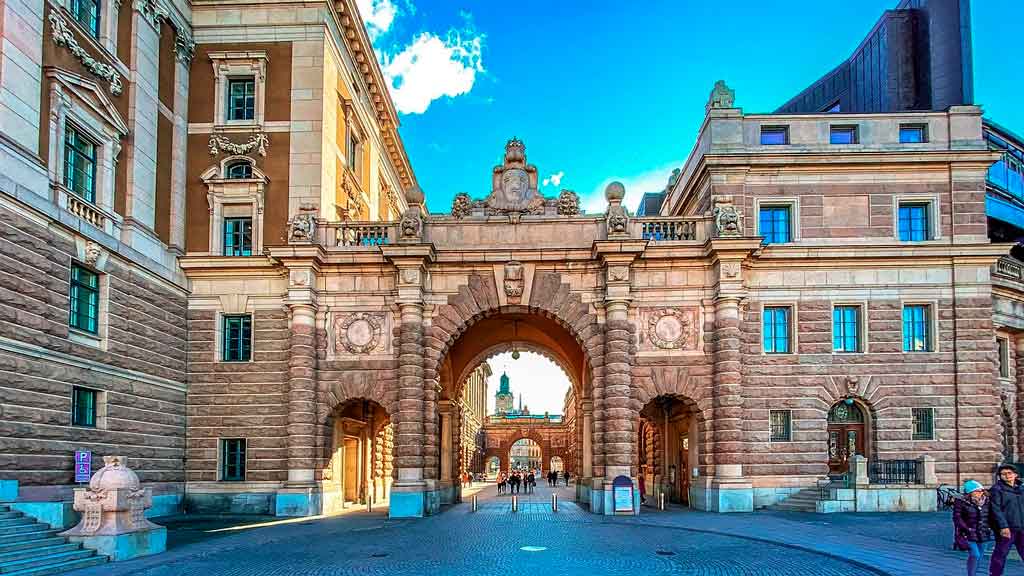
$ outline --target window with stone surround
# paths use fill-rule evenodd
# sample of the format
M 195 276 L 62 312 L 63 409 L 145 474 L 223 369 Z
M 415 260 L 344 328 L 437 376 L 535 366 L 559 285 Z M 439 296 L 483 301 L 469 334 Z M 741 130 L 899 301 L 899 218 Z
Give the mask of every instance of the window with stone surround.
M 226 218 L 224 221 L 224 238 L 223 255 L 228 256 L 252 256 L 252 218 Z
M 264 123 L 268 56 L 264 50 L 210 52 L 209 57 L 213 64 L 215 82 L 213 98 L 216 103 L 214 125 L 223 127 L 236 124 L 251 125 L 260 125 Z
M 97 427 L 99 404 L 99 391 L 76 386 L 72 388 L 72 417 L 71 421 L 73 426 L 90 427 Z
M 251 360 L 252 340 L 252 316 L 248 313 L 238 315 L 223 315 L 222 320 L 222 359 L 226 362 L 247 362 Z
M 81 220 L 115 237 L 119 236 L 122 217 L 114 212 L 115 178 L 117 164 L 121 149 L 121 138 L 128 134 L 127 124 L 102 87 L 58 68 L 44 71 L 49 82 L 49 98 L 47 167 L 51 189 L 58 205 Z
M 934 412 L 932 408 L 912 408 L 912 440 L 934 440 Z
M 69 10 L 74 17 L 93 37 L 98 39 L 100 36 L 100 3 L 96 0 L 70 0 L 68 7 Z
M 858 305 L 836 305 L 833 309 L 833 352 L 852 353 L 863 351 L 861 340 L 861 329 L 862 325 L 861 316 L 862 307 Z
M 97 335 L 99 331 L 100 285 L 100 279 L 98 274 L 74 263 L 71 267 L 69 325 L 73 328 L 85 331 Z
M 253 177 L 253 166 L 251 162 L 244 160 L 239 160 L 228 164 L 226 168 L 226 179 L 249 179 Z
M 97 145 L 72 124 L 68 123 L 65 127 L 64 146 L 64 166 L 63 183 L 66 188 L 88 202 L 95 203 L 96 195 L 96 179 Z
M 901 124 L 899 128 L 899 137 L 900 143 L 923 143 L 927 142 L 927 126 L 923 124 Z
M 931 211 L 931 204 L 927 202 L 900 202 L 898 209 L 898 236 L 900 241 L 909 242 L 932 240 Z
M 255 80 L 251 77 L 245 78 L 233 78 L 228 80 L 227 121 L 249 120 L 253 120 L 255 115 Z
M 932 306 L 928 304 L 907 304 L 903 306 L 902 314 L 903 352 L 929 352 L 933 350 Z
M 789 143 L 787 126 L 761 126 L 760 131 L 760 145 L 785 145 Z
M 770 442 L 789 442 L 791 439 L 791 410 L 770 410 Z
M 996 339 L 997 344 L 999 377 L 1002 378 L 1010 378 L 1009 356 L 1008 341 L 1006 338 L 998 337 Z
M 220 481 L 244 481 L 246 468 L 246 439 L 220 439 Z
M 262 253 L 263 245 L 262 240 L 265 190 L 269 181 L 264 173 L 256 166 L 251 158 L 244 156 L 232 156 L 209 168 L 200 175 L 200 180 L 208 187 L 206 195 L 210 217 L 209 226 L 210 255 L 245 256 Z
M 759 232 L 766 244 L 792 242 L 792 205 L 787 204 L 783 205 L 759 205 Z
M 763 310 L 763 348 L 765 353 L 772 354 L 779 354 L 790 353 L 792 349 L 791 343 L 792 337 L 791 324 L 792 308 L 788 306 L 765 306 Z
M 845 125 L 835 125 L 830 127 L 830 144 L 836 145 L 857 144 L 858 142 L 858 130 L 857 126 Z

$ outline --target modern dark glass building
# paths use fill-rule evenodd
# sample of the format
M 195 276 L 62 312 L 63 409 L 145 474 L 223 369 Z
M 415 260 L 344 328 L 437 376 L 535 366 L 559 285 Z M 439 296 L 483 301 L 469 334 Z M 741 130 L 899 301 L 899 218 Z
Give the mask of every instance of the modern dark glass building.
M 867 36 L 848 59 L 779 108 L 775 113 L 844 112 L 895 112 L 917 110 L 942 110 L 954 105 L 973 103 L 973 78 L 971 48 L 970 0 L 902 0 L 896 8 L 885 12 Z
M 880 113 L 922 110 L 943 110 L 956 105 L 973 104 L 972 38 L 969 0 L 901 0 L 895 9 L 887 10 L 848 59 L 777 109 L 777 114 L 829 113 Z M 984 119 L 984 132 L 990 148 L 1002 153 L 1002 158 L 990 168 L 987 183 L 988 194 L 986 205 L 991 239 L 1001 242 L 1024 242 L 1024 140 L 990 119 Z

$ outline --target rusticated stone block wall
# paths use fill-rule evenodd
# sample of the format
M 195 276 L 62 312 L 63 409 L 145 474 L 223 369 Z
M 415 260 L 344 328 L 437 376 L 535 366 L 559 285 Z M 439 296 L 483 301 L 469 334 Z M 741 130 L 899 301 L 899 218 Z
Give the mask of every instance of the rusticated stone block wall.
M 831 353 L 831 301 L 822 300 L 796 300 L 796 354 L 762 354 L 762 302 L 751 301 L 743 317 L 744 429 L 747 444 L 745 474 L 772 476 L 818 475 L 826 473 L 827 414 L 832 405 L 850 394 L 848 378 L 856 378 L 854 395 L 868 407 L 870 456 L 886 459 L 916 458 L 925 453 L 935 458 L 940 481 L 950 481 L 956 470 L 957 444 L 956 423 L 959 419 L 960 474 L 984 474 L 999 458 L 999 405 L 990 297 L 960 297 L 955 312 L 951 298 L 935 301 L 938 329 L 935 352 L 909 353 L 902 352 L 901 300 L 873 300 L 866 303 L 864 353 Z M 769 411 L 773 409 L 792 410 L 792 437 L 790 442 L 769 442 Z M 912 408 L 934 408 L 934 440 L 912 440 Z
M 217 313 L 210 310 L 189 310 L 189 369 L 188 417 L 189 421 L 187 478 L 190 482 L 217 481 L 219 438 L 246 438 L 246 482 L 287 480 L 287 454 L 289 335 L 287 313 L 282 309 L 256 310 L 253 314 L 253 345 L 251 362 L 217 362 Z
M 185 426 L 185 292 L 111 253 L 102 263 L 101 297 L 109 311 L 101 320 L 107 324 L 105 350 L 69 340 L 70 264 L 79 257 L 74 240 L 11 210 L 0 207 L 0 337 L 6 340 L 0 346 L 0 464 L 4 477 L 16 479 L 25 487 L 22 497 L 40 499 L 63 498 L 73 480 L 73 452 L 77 449 L 92 450 L 94 463 L 111 454 L 125 455 L 143 482 L 182 482 Z M 72 387 L 77 385 L 105 392 L 105 407 L 100 406 L 101 428 L 71 427 Z M 32 490 L 32 485 L 52 488 Z

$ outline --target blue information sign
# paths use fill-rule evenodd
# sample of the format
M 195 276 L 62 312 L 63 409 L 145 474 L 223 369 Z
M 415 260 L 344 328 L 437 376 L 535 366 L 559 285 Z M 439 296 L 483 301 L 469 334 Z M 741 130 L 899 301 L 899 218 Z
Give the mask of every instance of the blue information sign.
M 80 450 L 76 450 L 74 454 L 75 464 L 75 483 L 89 482 L 91 478 L 91 465 L 92 455 L 91 451 Z
M 633 482 L 629 477 L 623 476 L 618 476 L 613 481 L 613 506 L 614 512 L 631 512 L 634 510 L 633 503 Z

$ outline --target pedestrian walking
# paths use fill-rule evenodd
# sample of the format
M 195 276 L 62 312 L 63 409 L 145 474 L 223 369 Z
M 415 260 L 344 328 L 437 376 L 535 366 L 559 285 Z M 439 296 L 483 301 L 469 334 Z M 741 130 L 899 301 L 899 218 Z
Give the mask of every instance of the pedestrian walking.
M 499 471 L 496 479 L 497 483 L 497 488 L 498 494 L 502 494 L 506 491 L 507 482 L 506 477 L 504 473 Z
M 966 497 L 955 499 L 952 517 L 955 531 L 954 544 L 956 549 L 968 552 L 967 567 L 967 576 L 976 576 L 977 571 L 989 543 L 992 539 L 992 532 L 990 523 L 991 508 L 988 495 L 982 484 L 974 480 L 969 480 L 964 483 L 963 490 Z
M 998 479 L 990 491 L 991 524 L 996 531 L 996 541 L 990 564 L 990 576 L 1002 576 L 1011 546 L 1015 547 L 1020 555 L 1024 558 L 1024 490 L 1019 479 L 1018 471 L 1013 465 L 1003 464 L 998 467 Z
M 531 472 L 527 474 L 525 481 L 527 493 L 533 493 L 533 490 L 536 483 L 536 479 L 534 474 Z
M 570 478 L 571 475 L 569 471 L 565 471 L 564 474 L 565 486 L 567 487 L 569 486 Z

